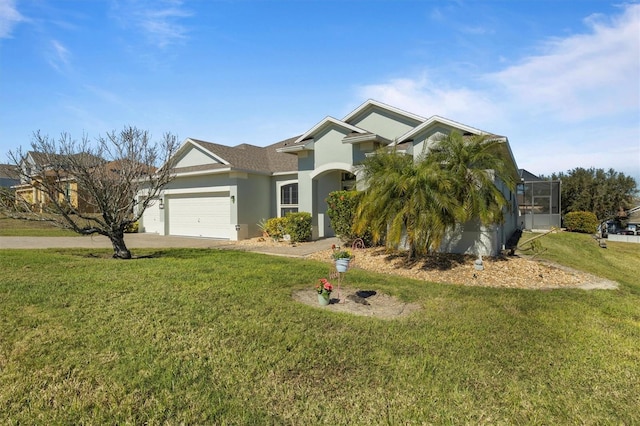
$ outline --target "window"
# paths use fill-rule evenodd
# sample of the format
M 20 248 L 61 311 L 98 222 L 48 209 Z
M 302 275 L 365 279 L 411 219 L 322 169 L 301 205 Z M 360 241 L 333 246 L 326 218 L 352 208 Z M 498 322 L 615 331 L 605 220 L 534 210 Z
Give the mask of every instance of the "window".
M 71 192 L 72 190 L 71 185 L 72 184 L 67 182 L 65 189 L 65 194 L 64 194 L 66 202 L 71 203 Z
M 286 214 L 294 212 L 298 212 L 298 183 L 289 183 L 281 186 L 280 189 L 279 212 L 279 216 L 282 217 L 286 216 Z
M 347 191 L 355 189 L 356 185 L 356 177 L 355 175 L 351 173 L 343 172 L 341 175 L 341 189 Z

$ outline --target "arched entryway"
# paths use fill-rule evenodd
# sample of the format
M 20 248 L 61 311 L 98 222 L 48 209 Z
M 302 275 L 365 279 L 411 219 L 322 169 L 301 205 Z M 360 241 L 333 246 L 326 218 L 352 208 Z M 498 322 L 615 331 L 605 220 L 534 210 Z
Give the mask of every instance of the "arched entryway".
M 342 190 L 349 190 L 355 188 L 356 180 L 352 166 L 346 164 L 342 165 L 333 165 L 332 167 L 317 171 L 312 177 L 314 201 L 313 217 L 314 233 L 314 239 L 319 238 L 323 238 L 336 236 L 331 226 L 330 220 L 327 214 L 328 207 L 326 199 L 331 192 Z

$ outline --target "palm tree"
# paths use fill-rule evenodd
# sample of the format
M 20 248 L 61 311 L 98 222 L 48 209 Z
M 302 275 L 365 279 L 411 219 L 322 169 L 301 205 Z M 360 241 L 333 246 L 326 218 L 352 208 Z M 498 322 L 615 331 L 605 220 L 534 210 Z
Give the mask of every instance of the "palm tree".
M 489 135 L 482 135 L 464 136 L 457 132 L 453 132 L 434 143 L 429 150 L 426 161 L 440 167 L 453 182 L 453 190 L 450 196 L 456 198 L 463 208 L 456 219 L 461 223 L 477 218 L 484 225 L 499 223 L 504 220 L 504 210 L 509 204 L 500 188 L 496 184 L 497 179 L 502 181 L 507 188 L 511 190 L 515 189 L 515 182 L 499 152 L 502 142 L 499 138 Z
M 513 189 L 515 184 L 498 152 L 500 141 L 494 137 L 480 136 L 464 137 L 456 132 L 440 139 L 422 155 L 416 159 L 409 155 L 403 155 L 394 149 L 383 149 L 368 157 L 362 165 L 365 184 L 367 188 L 356 210 L 354 226 L 355 232 L 361 233 L 368 229 L 372 234 L 375 243 L 385 239 L 387 246 L 398 246 L 405 237 L 410 257 L 439 249 L 444 236 L 458 224 L 477 218 L 484 225 L 502 222 L 504 215 L 504 208 L 509 204 L 495 182 L 495 178 L 501 179 L 509 189 Z
M 366 159 L 363 165 L 364 180 L 367 187 L 355 213 L 354 229 L 357 234 L 367 230 L 371 232 L 374 242 L 379 242 L 384 238 L 388 246 L 398 246 L 406 238 L 410 258 L 438 248 L 443 237 L 448 229 L 454 225 L 460 207 L 455 199 L 448 196 L 452 189 L 452 182 L 441 168 L 420 159 L 416 162 L 411 155 L 403 155 L 393 150 L 382 149 Z

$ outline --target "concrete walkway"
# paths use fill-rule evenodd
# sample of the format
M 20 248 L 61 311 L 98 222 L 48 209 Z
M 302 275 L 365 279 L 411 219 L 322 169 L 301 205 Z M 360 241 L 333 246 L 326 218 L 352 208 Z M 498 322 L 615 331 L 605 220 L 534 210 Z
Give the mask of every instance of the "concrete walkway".
M 238 250 L 293 257 L 304 257 L 312 253 L 330 248 L 333 244 L 340 245 L 340 240 L 334 237 L 311 242 L 301 243 L 294 245 L 246 245 L 231 241 L 206 238 L 168 236 L 162 236 L 155 234 L 136 233 L 125 235 L 125 242 L 130 250 L 145 248 L 202 248 Z M 98 235 L 92 236 L 54 237 L 0 237 L 0 249 L 38 249 L 61 248 L 81 248 L 94 249 L 113 248 L 108 238 Z

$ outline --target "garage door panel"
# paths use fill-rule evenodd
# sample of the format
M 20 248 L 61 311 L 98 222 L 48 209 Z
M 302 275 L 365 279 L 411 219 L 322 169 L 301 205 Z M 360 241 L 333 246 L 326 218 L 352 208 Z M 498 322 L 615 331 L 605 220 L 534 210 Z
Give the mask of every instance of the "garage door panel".
M 229 197 L 229 193 L 218 193 L 214 194 L 197 194 L 167 197 L 167 202 L 169 210 L 169 235 L 195 236 L 218 238 L 229 238 L 229 231 L 231 212 Z

